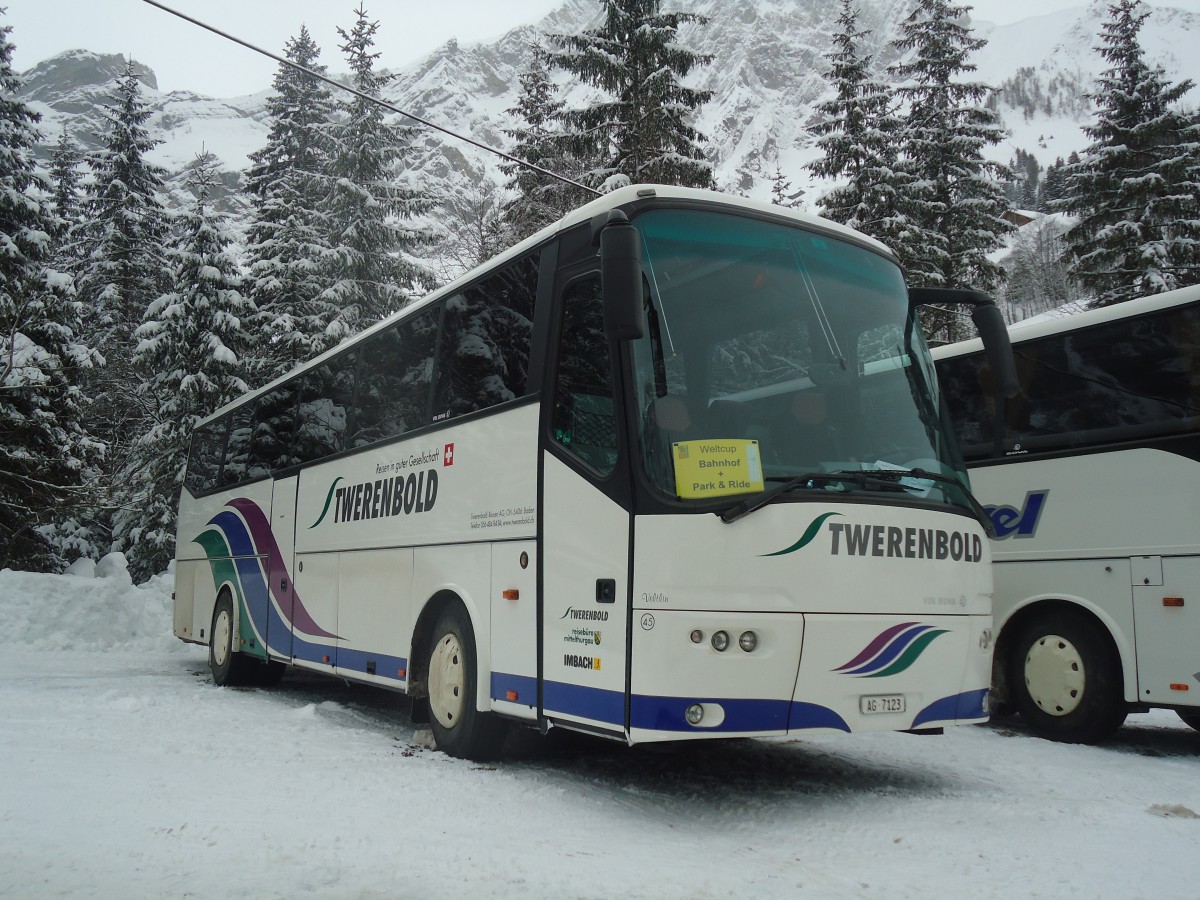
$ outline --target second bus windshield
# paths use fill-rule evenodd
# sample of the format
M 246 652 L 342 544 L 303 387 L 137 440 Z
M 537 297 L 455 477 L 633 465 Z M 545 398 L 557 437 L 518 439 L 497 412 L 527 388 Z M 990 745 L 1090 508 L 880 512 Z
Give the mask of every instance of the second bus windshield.
M 634 221 L 642 234 L 650 297 L 646 335 L 634 343 L 634 385 L 641 429 L 639 450 L 650 481 L 662 492 L 685 499 L 703 497 L 676 483 L 678 457 L 705 440 L 729 442 L 723 446 L 750 446 L 767 484 L 814 472 L 871 471 L 919 468 L 948 475 L 958 475 L 941 426 L 926 345 L 911 322 L 906 289 L 898 266 L 880 255 L 838 239 L 782 224 L 732 215 L 686 210 L 657 210 L 644 213 Z M 912 492 L 954 502 L 943 487 L 926 482 Z

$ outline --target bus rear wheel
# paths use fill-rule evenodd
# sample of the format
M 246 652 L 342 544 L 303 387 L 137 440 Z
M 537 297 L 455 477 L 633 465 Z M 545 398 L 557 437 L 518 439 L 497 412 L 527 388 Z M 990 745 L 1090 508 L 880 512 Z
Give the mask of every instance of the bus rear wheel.
M 1057 611 L 1034 619 L 1024 627 L 1012 649 L 1009 661 L 1009 685 L 1014 705 L 1036 735 L 1046 739 L 1070 743 L 1094 743 L 1110 736 L 1124 721 L 1127 711 L 1122 695 L 1120 665 L 1115 653 L 1099 625 L 1084 615 L 1067 611 Z
M 228 590 L 222 590 L 215 605 L 210 633 L 209 652 L 209 663 L 214 683 L 220 686 L 239 686 L 253 683 L 256 672 L 256 663 L 234 649 L 236 636 L 232 597 Z
M 480 761 L 495 758 L 500 755 L 506 731 L 505 723 L 492 714 L 477 710 L 475 701 L 478 672 L 475 638 L 468 614 L 460 604 L 454 602 L 441 613 L 434 628 L 429 650 L 428 689 L 430 724 L 438 749 L 452 756 Z

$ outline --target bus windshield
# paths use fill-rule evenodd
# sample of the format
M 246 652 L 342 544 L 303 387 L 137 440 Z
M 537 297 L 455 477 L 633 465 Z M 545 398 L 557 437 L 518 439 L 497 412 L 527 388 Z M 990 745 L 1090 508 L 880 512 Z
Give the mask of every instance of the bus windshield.
M 644 239 L 647 326 L 643 337 L 633 343 L 635 401 L 638 409 L 640 456 L 648 478 L 657 490 L 681 500 L 738 499 L 791 481 L 801 490 L 878 491 L 901 501 L 916 498 L 969 506 L 961 464 L 942 426 L 929 352 L 912 315 L 900 269 L 886 257 L 849 242 L 782 223 L 722 213 L 675 209 L 647 211 L 634 221 Z M 934 476 L 927 479 L 902 475 L 915 469 Z

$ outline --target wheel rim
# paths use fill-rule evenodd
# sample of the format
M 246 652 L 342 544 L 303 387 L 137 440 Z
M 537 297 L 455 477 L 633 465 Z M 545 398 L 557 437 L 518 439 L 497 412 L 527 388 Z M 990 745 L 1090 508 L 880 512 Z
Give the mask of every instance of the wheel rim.
M 464 706 L 466 673 L 461 645 L 456 635 L 447 632 L 437 643 L 431 657 L 429 671 L 429 699 L 431 711 L 441 726 L 448 729 L 454 727 L 458 722 Z
M 1086 673 L 1082 656 L 1074 644 L 1061 635 L 1043 635 L 1032 644 L 1025 658 L 1025 683 L 1031 699 L 1046 714 L 1057 717 L 1069 715 L 1078 708 L 1083 699 L 1086 682 Z
M 222 609 L 218 614 L 213 626 L 212 643 L 213 658 L 216 665 L 220 667 L 225 665 L 230 651 L 232 632 L 232 617 L 228 609 Z

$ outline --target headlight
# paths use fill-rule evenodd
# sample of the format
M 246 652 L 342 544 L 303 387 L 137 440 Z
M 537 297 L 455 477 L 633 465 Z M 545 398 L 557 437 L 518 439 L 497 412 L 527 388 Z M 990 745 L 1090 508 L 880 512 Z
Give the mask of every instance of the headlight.
M 729 635 L 723 630 L 714 633 L 711 639 L 711 645 L 719 652 L 725 651 L 729 645 Z
M 751 652 L 756 649 L 758 641 L 757 635 L 752 631 L 746 631 L 741 634 L 739 638 L 739 645 L 744 652 Z

